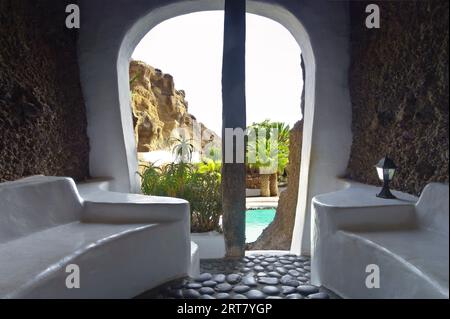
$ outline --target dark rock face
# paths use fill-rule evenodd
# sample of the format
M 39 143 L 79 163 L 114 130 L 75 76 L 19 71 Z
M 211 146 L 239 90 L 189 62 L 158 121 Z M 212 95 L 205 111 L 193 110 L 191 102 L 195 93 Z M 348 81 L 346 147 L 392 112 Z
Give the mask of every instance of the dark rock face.
M 352 64 L 350 72 L 350 84 L 353 109 L 353 142 L 347 177 L 364 183 L 380 185 L 373 165 L 386 154 L 393 158 L 400 169 L 392 184 L 393 188 L 415 194 L 419 193 L 427 183 L 434 181 L 445 182 L 449 181 L 448 168 L 449 155 L 448 134 L 449 94 L 448 79 L 449 3 L 445 1 L 395 1 L 375 2 L 380 6 L 381 29 L 367 29 L 364 23 L 366 16 L 365 9 L 366 5 L 373 2 L 360 2 L 354 1 L 350 3 L 352 22 Z
M 84 104 L 80 87 L 76 51 L 76 31 L 67 29 L 65 25 L 66 14 L 65 9 L 66 5 L 77 1 L 43 0 L 37 1 L 29 0 L 1 0 L 0 5 L 0 170 L 0 182 L 35 174 L 70 176 L 80 181 L 88 177 L 89 144 L 86 129 L 87 123 Z

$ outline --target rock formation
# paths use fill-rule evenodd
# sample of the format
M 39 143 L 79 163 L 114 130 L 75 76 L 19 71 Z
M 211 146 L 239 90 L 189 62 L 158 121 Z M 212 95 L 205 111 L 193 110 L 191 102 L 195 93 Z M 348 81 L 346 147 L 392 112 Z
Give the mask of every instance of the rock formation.
M 302 141 L 303 121 L 300 121 L 295 124 L 290 133 L 289 148 L 289 163 L 286 169 L 288 174 L 288 181 L 287 188 L 280 193 L 279 201 L 276 214 L 273 221 L 262 233 L 256 242 L 248 244 L 247 249 L 254 250 L 288 250 L 290 249 L 293 230 L 294 226 L 299 188 L 300 168 Z
M 188 112 L 188 103 L 185 99 L 185 92 L 182 90 L 176 90 L 172 75 L 162 73 L 162 71 L 140 61 L 132 61 L 130 65 L 130 85 L 132 93 L 132 107 L 136 141 L 138 152 L 147 152 L 159 150 L 170 150 L 173 143 L 172 138 L 176 135 L 176 130 L 182 130 L 187 138 L 193 138 L 194 145 L 197 151 L 202 150 L 208 143 L 212 143 L 208 146 L 220 147 L 220 137 L 214 132 L 210 130 L 201 123 L 197 121 L 195 117 Z

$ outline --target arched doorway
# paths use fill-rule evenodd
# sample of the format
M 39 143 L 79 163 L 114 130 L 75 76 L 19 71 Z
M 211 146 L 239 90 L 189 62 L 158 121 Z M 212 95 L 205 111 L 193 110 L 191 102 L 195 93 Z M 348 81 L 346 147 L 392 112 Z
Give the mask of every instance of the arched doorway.
M 218 10 L 192 13 L 179 16 L 163 21 L 148 32 L 134 50 L 130 67 L 130 80 L 133 99 L 133 112 L 140 168 L 157 165 L 164 168 L 167 163 L 177 161 L 173 156 L 171 141 L 176 141 L 167 137 L 179 126 L 185 126 L 196 153 L 206 153 L 201 150 L 204 134 L 193 134 L 193 121 L 212 131 L 218 138 L 222 129 L 222 90 L 221 83 L 222 69 L 224 12 Z M 276 21 L 246 12 L 246 41 L 245 45 L 246 67 L 245 81 L 246 99 L 246 124 L 253 127 L 276 125 L 280 139 L 277 173 L 270 176 L 272 191 L 267 193 L 268 185 L 261 186 L 260 170 L 255 163 L 247 163 L 245 239 L 247 244 L 255 242 L 269 223 L 273 223 L 256 245 L 260 249 L 290 249 L 297 201 L 301 145 L 301 123 L 295 127 L 295 133 L 289 134 L 290 128 L 302 120 L 302 106 L 303 76 L 300 47 L 289 31 Z M 195 167 L 202 158 L 195 156 L 189 160 Z M 198 229 L 194 217 L 191 221 L 191 229 Z M 169 90 L 165 89 L 166 77 L 170 79 Z M 292 137 L 291 152 L 289 156 L 289 135 Z M 186 111 L 193 120 L 185 121 Z M 280 181 L 283 194 L 279 195 L 278 186 Z M 283 197 L 278 207 L 278 195 Z M 183 91 L 182 98 L 178 93 L 178 89 Z M 145 194 L 156 195 L 148 192 L 146 187 Z M 156 127 L 163 133 L 157 134 Z M 288 157 L 290 162 L 286 168 Z
M 302 47 L 306 73 L 304 125 L 300 181 L 301 186 L 292 248 L 292 252 L 309 254 L 310 248 L 310 201 L 315 194 L 337 190 L 341 185 L 338 176 L 345 172 L 351 144 L 351 107 L 346 80 L 349 61 L 347 49 L 349 40 L 347 7 L 345 3 L 329 3 L 333 7 L 324 12 L 319 1 L 300 2 L 296 1 L 280 3 L 276 0 L 247 1 L 247 11 L 275 20 L 287 28 Z M 111 189 L 119 191 L 138 191 L 137 169 L 131 112 L 129 106 L 128 62 L 136 45 L 149 30 L 162 21 L 175 16 L 198 11 L 223 9 L 223 1 L 198 0 L 194 1 L 177 0 L 168 5 L 141 1 L 126 4 L 121 1 L 110 3 L 82 0 L 83 26 L 80 30 L 79 43 L 79 58 L 81 78 L 88 115 L 88 133 L 91 145 L 90 160 L 91 175 L 112 177 Z M 109 19 L 98 19 L 98 12 L 107 12 Z M 129 8 L 125 13 L 121 7 L 125 5 Z

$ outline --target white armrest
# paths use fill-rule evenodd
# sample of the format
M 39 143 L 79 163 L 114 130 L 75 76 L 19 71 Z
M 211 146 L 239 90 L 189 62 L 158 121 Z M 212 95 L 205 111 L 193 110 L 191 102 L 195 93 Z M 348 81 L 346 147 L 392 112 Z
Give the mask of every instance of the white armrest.
M 97 223 L 151 223 L 170 222 L 184 220 L 189 221 L 189 203 L 185 200 L 174 198 L 130 194 L 102 191 L 93 194 L 88 198 L 84 200 L 84 209 L 81 220 L 84 222 Z
M 443 234 L 448 236 L 449 232 L 449 185 L 440 183 L 429 183 L 424 189 L 416 206 L 419 221 L 421 228 L 429 229 Z

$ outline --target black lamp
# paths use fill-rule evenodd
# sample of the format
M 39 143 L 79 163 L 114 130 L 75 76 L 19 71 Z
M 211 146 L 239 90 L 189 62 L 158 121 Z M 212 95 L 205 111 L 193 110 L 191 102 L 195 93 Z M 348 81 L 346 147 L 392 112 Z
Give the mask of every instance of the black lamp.
M 389 188 L 389 184 L 392 180 L 396 171 L 397 167 L 393 161 L 393 160 L 386 156 L 380 160 L 375 166 L 377 170 L 378 176 L 383 182 L 383 186 L 381 192 L 376 196 L 380 198 L 390 199 L 394 199 L 396 198 L 391 192 Z

